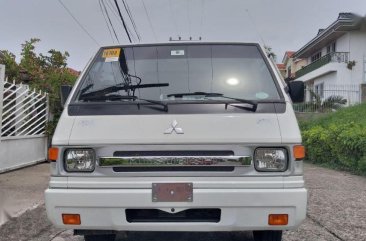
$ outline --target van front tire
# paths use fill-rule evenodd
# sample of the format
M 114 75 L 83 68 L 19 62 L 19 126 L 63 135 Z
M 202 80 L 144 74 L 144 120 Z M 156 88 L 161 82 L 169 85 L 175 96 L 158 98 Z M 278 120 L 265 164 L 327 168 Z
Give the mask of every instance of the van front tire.
M 253 231 L 253 233 L 254 241 L 281 241 L 282 239 L 282 231 Z
M 84 240 L 87 241 L 115 241 L 116 235 L 117 234 L 104 234 L 102 235 L 84 235 Z

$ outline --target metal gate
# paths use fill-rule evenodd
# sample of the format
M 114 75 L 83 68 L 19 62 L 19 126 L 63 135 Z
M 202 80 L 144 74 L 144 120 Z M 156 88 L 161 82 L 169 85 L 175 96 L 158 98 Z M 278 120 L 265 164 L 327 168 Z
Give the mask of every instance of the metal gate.
M 44 161 L 46 157 L 46 128 L 48 120 L 49 111 L 48 104 L 48 94 L 43 92 L 30 89 L 28 85 L 20 84 L 16 84 L 15 81 L 9 81 L 4 78 L 5 74 L 5 67 L 0 64 L 0 172 L 30 164 L 39 161 Z

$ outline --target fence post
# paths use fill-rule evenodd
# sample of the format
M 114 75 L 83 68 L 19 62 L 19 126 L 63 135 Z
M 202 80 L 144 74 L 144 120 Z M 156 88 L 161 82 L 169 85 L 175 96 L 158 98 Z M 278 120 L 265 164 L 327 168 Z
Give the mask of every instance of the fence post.
M 0 65 L 0 143 L 1 141 L 2 121 L 3 104 L 4 87 L 5 75 L 5 65 Z
M 361 94 L 360 93 L 361 99 L 361 103 L 366 102 L 366 84 L 362 83 L 364 84 L 361 84 L 360 88 Z

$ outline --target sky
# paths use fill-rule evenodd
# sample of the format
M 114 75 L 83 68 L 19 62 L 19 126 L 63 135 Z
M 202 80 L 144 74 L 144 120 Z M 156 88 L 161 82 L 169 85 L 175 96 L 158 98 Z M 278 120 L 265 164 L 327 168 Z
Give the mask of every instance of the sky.
M 203 37 L 201 41 L 214 41 L 259 42 L 271 47 L 277 56 L 278 62 L 282 60 L 285 50 L 295 51 L 299 49 L 316 35 L 319 28 L 325 28 L 335 21 L 340 12 L 353 12 L 364 16 L 366 12 L 366 0 L 309 0 L 303 1 L 295 0 L 125 0 L 129 7 L 141 38 L 141 42 L 168 42 L 170 37 L 177 39 L 180 35 L 183 39 Z M 69 52 L 68 66 L 81 71 L 100 46 L 118 44 L 115 37 L 111 36 L 101 10 L 98 0 L 0 0 L 0 50 L 6 49 L 16 54 L 18 61 L 21 49 L 21 44 L 33 37 L 40 38 L 41 42 L 36 45 L 36 52 L 45 53 L 51 49 Z M 104 0 L 106 4 L 120 44 L 127 44 L 128 40 L 119 20 L 113 11 L 108 8 L 108 3 L 114 4 L 114 0 Z M 88 36 L 63 7 L 59 1 L 63 3 L 92 37 Z M 132 25 L 127 16 L 126 12 L 122 12 L 128 26 L 132 30 Z M 119 6 L 123 8 L 122 0 L 118 0 Z

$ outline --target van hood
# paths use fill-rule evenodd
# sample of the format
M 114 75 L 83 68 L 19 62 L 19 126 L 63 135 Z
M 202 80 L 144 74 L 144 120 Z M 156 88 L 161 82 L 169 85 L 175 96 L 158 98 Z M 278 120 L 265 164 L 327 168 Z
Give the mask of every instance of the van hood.
M 156 116 L 96 116 L 70 117 L 61 119 L 58 126 L 53 139 L 53 145 L 94 145 L 117 144 L 200 144 L 259 143 L 282 143 L 281 129 L 276 114 L 261 114 L 257 115 L 204 115 Z M 295 142 L 299 140 L 299 134 L 295 136 Z
M 286 113 L 280 114 L 269 113 L 241 114 L 206 114 L 184 115 L 118 115 L 84 116 L 68 116 L 65 112 L 61 117 L 53 139 L 53 145 L 78 145 L 137 144 L 224 144 L 245 143 L 249 144 L 262 143 L 274 144 L 283 143 L 301 143 L 301 137 L 297 122 L 291 106 L 288 103 Z

